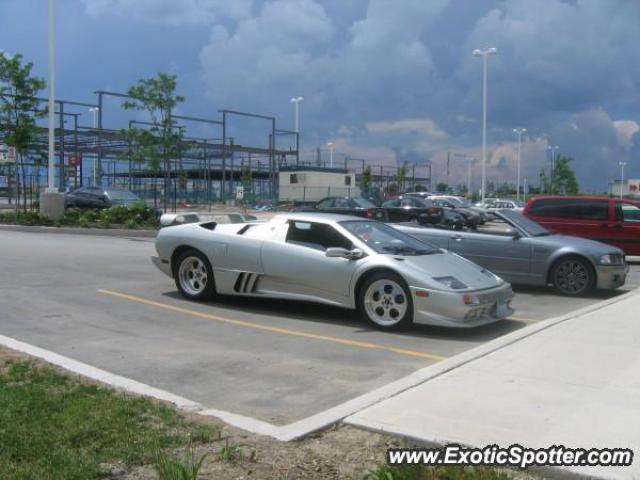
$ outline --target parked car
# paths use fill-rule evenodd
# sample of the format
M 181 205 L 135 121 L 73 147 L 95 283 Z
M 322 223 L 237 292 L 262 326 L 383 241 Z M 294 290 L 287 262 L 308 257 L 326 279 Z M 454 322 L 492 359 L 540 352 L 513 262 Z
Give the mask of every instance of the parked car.
M 510 303 L 513 294 L 510 284 L 487 270 L 445 250 L 414 238 L 384 223 L 352 216 L 310 213 L 278 214 L 267 223 L 219 224 L 212 222 L 180 225 L 161 229 L 154 243 L 158 254 L 151 259 L 159 269 L 174 280 L 177 288 L 186 299 L 201 300 L 227 295 L 311 301 L 358 310 L 367 321 L 380 329 L 391 330 L 417 323 L 456 327 L 471 327 L 497 321 L 512 314 Z
M 434 195 L 433 193 L 426 191 L 419 191 L 415 192 L 406 192 L 402 195 L 407 196 L 411 196 L 418 197 L 424 199 Z
M 490 207 L 493 203 L 500 201 L 500 199 L 496 198 L 485 198 L 484 204 L 483 205 L 482 201 L 477 202 L 472 206 L 476 207 L 486 209 Z
M 631 200 L 598 196 L 538 196 L 530 199 L 524 209 L 524 215 L 552 231 L 591 239 L 613 245 L 621 249 L 628 255 L 640 255 L 640 202 Z
M 429 200 L 423 200 L 421 197 L 404 195 L 395 199 L 389 200 L 383 203 L 382 207 L 386 209 L 386 215 L 389 222 L 412 222 L 442 227 L 442 228 L 461 229 L 464 224 L 464 220 L 462 216 L 445 207 L 439 207 Z
M 326 213 L 333 213 L 347 215 L 353 215 L 372 219 L 383 220 L 387 220 L 385 211 L 382 207 L 377 207 L 369 201 L 361 197 L 327 197 L 320 200 L 314 205 L 310 207 L 303 207 L 295 211 L 310 211 Z
M 439 196 L 432 196 L 428 198 L 435 203 L 435 205 L 452 209 L 454 211 L 459 214 L 464 218 L 465 226 L 472 228 L 475 228 L 479 225 L 483 224 L 486 220 L 484 216 L 476 211 L 475 209 L 470 207 L 463 202 L 451 197 Z
M 593 289 L 614 289 L 624 285 L 628 269 L 623 252 L 616 247 L 582 238 L 553 234 L 537 223 L 514 211 L 502 210 L 495 212 L 497 220 L 480 227 L 475 231 L 448 232 L 436 229 L 402 225 L 394 226 L 405 233 L 456 253 L 494 272 L 513 284 L 552 285 L 562 294 L 573 296 L 586 294 Z
M 490 213 L 495 210 L 508 209 L 518 212 L 523 212 L 524 208 L 524 203 L 516 201 L 510 200 L 499 200 L 490 203 L 485 209 Z
M 426 201 L 416 197 L 406 196 L 401 196 L 394 199 L 388 200 L 382 203 L 381 207 L 386 210 L 386 217 L 389 222 L 415 222 L 421 224 L 427 224 L 431 225 L 440 224 L 444 217 L 443 208 L 436 206 L 432 202 Z
M 106 187 L 90 186 L 84 186 L 70 192 L 65 193 L 65 208 L 73 207 L 82 208 L 96 208 L 98 209 L 109 208 L 116 205 L 124 205 L 129 206 L 139 202 L 145 203 L 142 199 L 132 192 L 126 189 Z

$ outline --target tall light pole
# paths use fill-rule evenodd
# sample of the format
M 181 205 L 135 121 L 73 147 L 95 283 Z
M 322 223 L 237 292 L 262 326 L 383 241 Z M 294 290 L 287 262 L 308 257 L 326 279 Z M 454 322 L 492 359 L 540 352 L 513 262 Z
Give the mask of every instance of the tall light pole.
M 489 48 L 484 50 L 477 49 L 472 52 L 474 56 L 481 56 L 483 61 L 483 95 L 482 93 L 483 109 L 482 136 L 482 162 L 481 201 L 483 205 L 485 201 L 486 173 L 486 134 L 487 112 L 487 63 L 489 55 L 498 53 L 496 48 Z
M 521 167 L 521 138 L 522 134 L 526 132 L 526 128 L 516 128 L 512 131 L 518 135 L 518 140 L 517 163 L 517 195 L 516 200 L 519 201 L 520 199 L 520 189 Z
M 294 104 L 294 131 L 299 134 L 299 103 L 305 99 L 301 96 L 297 96 L 299 97 L 291 97 L 290 102 Z
M 97 127 L 97 113 L 99 112 L 99 108 L 97 107 L 91 107 L 88 109 L 90 113 L 91 111 L 92 117 L 92 125 L 94 132 L 94 136 L 95 134 L 95 130 Z M 92 177 L 93 181 L 93 186 L 96 186 L 96 168 L 97 170 L 96 161 L 96 157 L 94 154 L 93 163 L 93 173 Z M 94 139 L 94 148 L 96 145 L 96 143 Z
M 620 193 L 620 197 L 622 200 L 623 196 L 623 192 L 624 172 L 624 168 L 627 164 L 627 162 L 621 162 L 623 161 L 619 162 L 619 166 L 621 167 L 621 174 Z
M 334 151 L 332 142 L 328 142 L 327 145 L 329 147 L 330 155 L 330 168 L 333 168 L 333 151 Z
M 471 168 L 474 158 L 470 156 L 469 156 L 467 157 L 466 158 L 468 163 L 467 182 L 467 196 L 472 199 L 471 184 Z
M 54 150 L 55 142 L 54 134 L 55 108 L 55 0 L 49 0 L 48 7 L 48 68 L 48 134 L 48 186 L 46 191 L 50 193 L 55 192 L 59 192 L 55 185 L 55 154 Z
M 552 194 L 554 193 L 554 189 L 555 171 L 554 173 L 555 167 L 555 154 L 559 146 L 555 145 L 556 146 L 550 146 L 551 145 L 547 146 L 547 148 L 551 153 L 551 162 L 550 183 L 550 193 Z

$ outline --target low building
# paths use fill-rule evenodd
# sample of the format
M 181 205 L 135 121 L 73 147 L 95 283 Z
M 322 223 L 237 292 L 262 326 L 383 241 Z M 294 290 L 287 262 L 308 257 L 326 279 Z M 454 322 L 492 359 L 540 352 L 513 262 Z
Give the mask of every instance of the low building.
M 619 180 L 615 180 L 609 183 L 609 194 L 615 196 L 633 196 L 640 197 L 640 179 L 626 179 L 622 182 Z
M 317 201 L 328 196 L 360 196 L 360 190 L 356 185 L 356 174 L 346 169 L 310 167 L 283 167 L 279 172 L 279 202 L 308 202 Z

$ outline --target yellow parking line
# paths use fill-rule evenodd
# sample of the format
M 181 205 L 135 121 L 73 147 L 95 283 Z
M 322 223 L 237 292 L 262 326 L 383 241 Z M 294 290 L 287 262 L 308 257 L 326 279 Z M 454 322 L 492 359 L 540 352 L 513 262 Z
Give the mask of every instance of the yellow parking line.
M 241 320 L 237 320 L 218 316 L 180 307 L 114 291 L 99 289 L 96 293 L 132 301 L 143 304 L 175 312 L 202 318 L 207 320 L 220 322 L 253 329 L 318 340 L 331 342 L 354 347 L 386 351 L 408 356 L 424 358 L 437 361 L 444 360 L 446 357 L 434 354 L 385 346 L 378 344 L 322 335 L 301 331 L 265 325 Z

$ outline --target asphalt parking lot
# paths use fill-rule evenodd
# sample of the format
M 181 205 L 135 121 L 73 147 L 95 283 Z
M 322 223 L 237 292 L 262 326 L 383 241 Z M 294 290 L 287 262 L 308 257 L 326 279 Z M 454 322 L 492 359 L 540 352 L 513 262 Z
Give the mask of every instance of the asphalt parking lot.
M 312 304 L 225 298 L 211 303 L 191 303 L 180 298 L 172 281 L 156 270 L 148 259 L 154 252 L 152 239 L 104 237 L 80 235 L 24 233 L 4 231 L 0 233 L 0 292 L 0 333 L 126 377 L 178 394 L 207 406 L 282 425 L 313 415 L 415 371 L 534 322 L 573 311 L 640 286 L 640 261 L 632 264 L 627 286 L 614 292 L 597 292 L 588 298 L 571 299 L 559 296 L 547 289 L 516 287 L 513 318 L 469 331 L 420 326 L 404 333 L 385 333 L 370 329 L 354 312 Z

